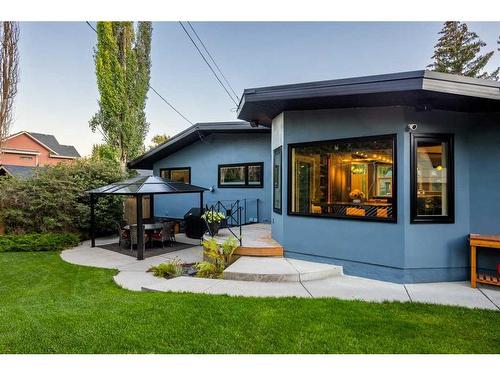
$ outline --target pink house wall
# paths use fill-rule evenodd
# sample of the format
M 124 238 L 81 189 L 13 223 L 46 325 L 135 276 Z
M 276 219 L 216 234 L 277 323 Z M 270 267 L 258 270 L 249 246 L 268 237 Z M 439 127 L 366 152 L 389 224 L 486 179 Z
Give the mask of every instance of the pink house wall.
M 3 145 L 3 149 L 13 149 L 20 150 L 35 151 L 39 153 L 38 155 L 11 153 L 7 150 L 0 154 L 0 164 L 24 166 L 37 166 L 52 165 L 60 163 L 71 163 L 74 159 L 59 158 L 50 156 L 50 151 L 39 143 L 34 140 L 26 134 L 20 134 L 5 141 Z

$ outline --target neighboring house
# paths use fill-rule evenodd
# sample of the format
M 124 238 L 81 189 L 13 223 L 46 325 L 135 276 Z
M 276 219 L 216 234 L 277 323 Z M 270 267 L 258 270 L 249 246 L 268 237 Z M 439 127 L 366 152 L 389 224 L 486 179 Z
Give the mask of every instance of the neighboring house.
M 149 151 L 128 164 L 132 168 L 153 169 L 154 175 L 209 188 L 211 190 L 205 193 L 205 203 L 210 205 L 220 201 L 229 207 L 239 199 L 242 207 L 246 205 L 243 221 L 248 222 L 256 221 L 271 222 L 271 189 L 269 176 L 271 171 L 270 129 L 262 126 L 254 127 L 244 122 L 218 122 L 214 123 L 198 123 L 171 138 L 166 142 Z M 200 207 L 197 198 L 188 194 L 171 196 L 165 195 L 156 195 L 154 208 L 155 216 L 174 218 L 183 218 L 187 211 L 194 207 Z
M 74 146 L 65 145 L 61 145 L 53 135 L 36 133 L 32 132 L 22 131 L 7 137 L 3 144 L 0 153 L 0 174 L 14 175 L 24 177 L 30 175 L 35 167 L 40 167 L 61 163 L 69 163 L 80 157 Z
M 270 134 L 241 134 L 215 135 L 213 143 L 202 143 L 203 137 L 185 148 L 180 141 L 164 155 L 155 150 L 143 156 L 140 162 L 153 165 L 156 175 L 163 167 L 187 167 L 194 163 L 197 171 L 192 170 L 192 183 L 209 188 L 217 181 L 217 164 L 260 161 L 256 155 L 264 156 L 263 201 L 271 203 L 263 210 L 271 215 L 272 235 L 284 248 L 286 256 L 343 265 L 345 273 L 401 283 L 461 280 L 467 279 L 469 266 L 467 237 L 469 233 L 500 234 L 498 215 L 500 211 L 500 82 L 425 71 L 401 73 L 250 89 L 245 90 L 238 111 L 238 118 L 258 127 L 253 129 L 269 128 Z M 479 267 L 491 269 L 500 259 L 484 251 L 479 260 Z M 253 195 L 253 189 L 241 189 L 239 199 Z M 259 140 L 257 155 L 252 139 Z M 173 169 L 164 176 L 172 177 Z

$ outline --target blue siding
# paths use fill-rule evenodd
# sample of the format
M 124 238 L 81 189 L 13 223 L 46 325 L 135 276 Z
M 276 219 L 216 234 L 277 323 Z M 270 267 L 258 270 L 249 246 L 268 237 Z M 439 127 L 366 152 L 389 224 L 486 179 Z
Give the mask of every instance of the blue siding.
M 200 186 L 207 188 L 213 187 L 213 192 L 207 191 L 204 195 L 205 203 L 227 200 L 247 199 L 248 217 L 256 217 L 255 201 L 259 199 L 259 214 L 261 222 L 270 222 L 271 214 L 271 153 L 270 146 L 271 134 L 213 134 L 155 163 L 153 169 L 154 175 L 159 175 L 160 168 L 177 167 L 191 167 L 191 183 Z M 264 162 L 264 188 L 218 188 L 218 164 L 239 163 Z M 155 215 L 159 216 L 181 218 L 192 207 L 199 207 L 199 195 L 184 195 L 158 196 L 155 199 Z
M 482 119 L 468 114 L 441 111 L 417 112 L 408 108 L 389 108 L 294 111 L 284 113 L 284 161 L 283 216 L 272 225 L 279 225 L 276 231 L 280 238 L 288 256 L 306 259 L 311 259 L 343 265 L 346 273 L 397 282 L 416 282 L 466 279 L 469 262 L 466 237 L 471 231 L 486 233 L 500 233 L 498 214 L 500 210 L 498 159 L 500 161 L 500 133 L 497 127 L 489 126 L 487 131 L 478 133 L 474 127 L 481 124 Z M 397 223 L 387 223 L 291 216 L 287 215 L 287 175 L 288 151 L 287 144 L 300 142 L 386 134 L 397 133 L 398 213 Z M 454 224 L 410 224 L 410 159 L 409 134 L 406 130 L 407 123 L 418 123 L 418 132 L 451 133 L 455 134 L 455 203 L 456 215 Z M 491 259 L 480 259 L 480 267 L 490 268 L 495 261 Z

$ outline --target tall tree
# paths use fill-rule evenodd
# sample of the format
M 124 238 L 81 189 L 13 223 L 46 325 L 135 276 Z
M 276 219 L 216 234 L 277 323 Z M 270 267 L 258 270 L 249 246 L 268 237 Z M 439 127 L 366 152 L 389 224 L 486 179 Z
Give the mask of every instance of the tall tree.
M 152 149 L 156 147 L 170 139 L 170 136 L 165 134 L 158 134 L 154 136 L 153 136 L 151 140 L 152 144 L 151 143 L 150 149 Z
M 17 85 L 19 78 L 19 54 L 18 50 L 19 30 L 19 25 L 15 22 L 2 22 L 0 25 L 0 37 L 1 41 L 0 56 L 0 161 L 2 155 L 1 150 L 4 139 L 8 136 L 13 119 L 13 114 L 14 100 L 17 93 Z
M 487 52 L 486 54 L 480 54 L 481 48 L 487 46 L 475 32 L 469 31 L 467 24 L 455 21 L 444 22 L 444 28 L 438 33 L 441 35 L 435 47 L 433 58 L 434 62 L 427 66 L 435 71 L 455 74 L 472 77 L 497 80 L 500 68 L 490 73 L 483 70 L 493 55 L 494 51 Z
M 144 151 L 144 141 L 150 125 L 146 122 L 145 107 L 149 87 L 151 62 L 150 58 L 152 26 L 150 22 L 138 22 L 137 33 L 132 22 L 97 22 L 97 47 L 94 54 L 98 89 L 100 94 L 99 107 L 98 111 L 89 122 L 91 128 L 94 132 L 99 129 L 108 145 L 118 150 L 120 164 L 122 171 L 125 171 L 127 161 L 137 156 Z

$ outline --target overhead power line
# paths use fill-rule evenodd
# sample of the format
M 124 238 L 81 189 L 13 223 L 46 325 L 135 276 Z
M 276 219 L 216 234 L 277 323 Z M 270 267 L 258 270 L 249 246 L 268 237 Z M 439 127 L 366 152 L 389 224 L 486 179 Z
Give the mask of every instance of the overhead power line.
M 227 94 L 233 103 L 237 106 L 238 106 L 238 102 L 231 94 L 219 77 L 212 66 L 208 61 L 207 59 L 189 33 L 180 20 L 179 23 L 182 28 L 190 40 L 197 50 L 200 55 L 212 72 L 214 76 Z
M 202 46 L 222 77 L 231 91 L 239 102 L 240 99 L 239 96 L 238 96 L 228 80 L 215 60 L 196 31 L 192 25 L 188 20 L 187 23 Z
M 166 99 L 155 89 L 154 89 L 152 85 L 149 84 L 149 88 L 163 101 L 173 110 L 181 117 L 190 124 L 193 125 L 195 124 L 191 121 L 176 108 Z M 86 23 L 93 31 L 97 33 L 97 32 L 96 28 L 87 21 L 85 21 Z

